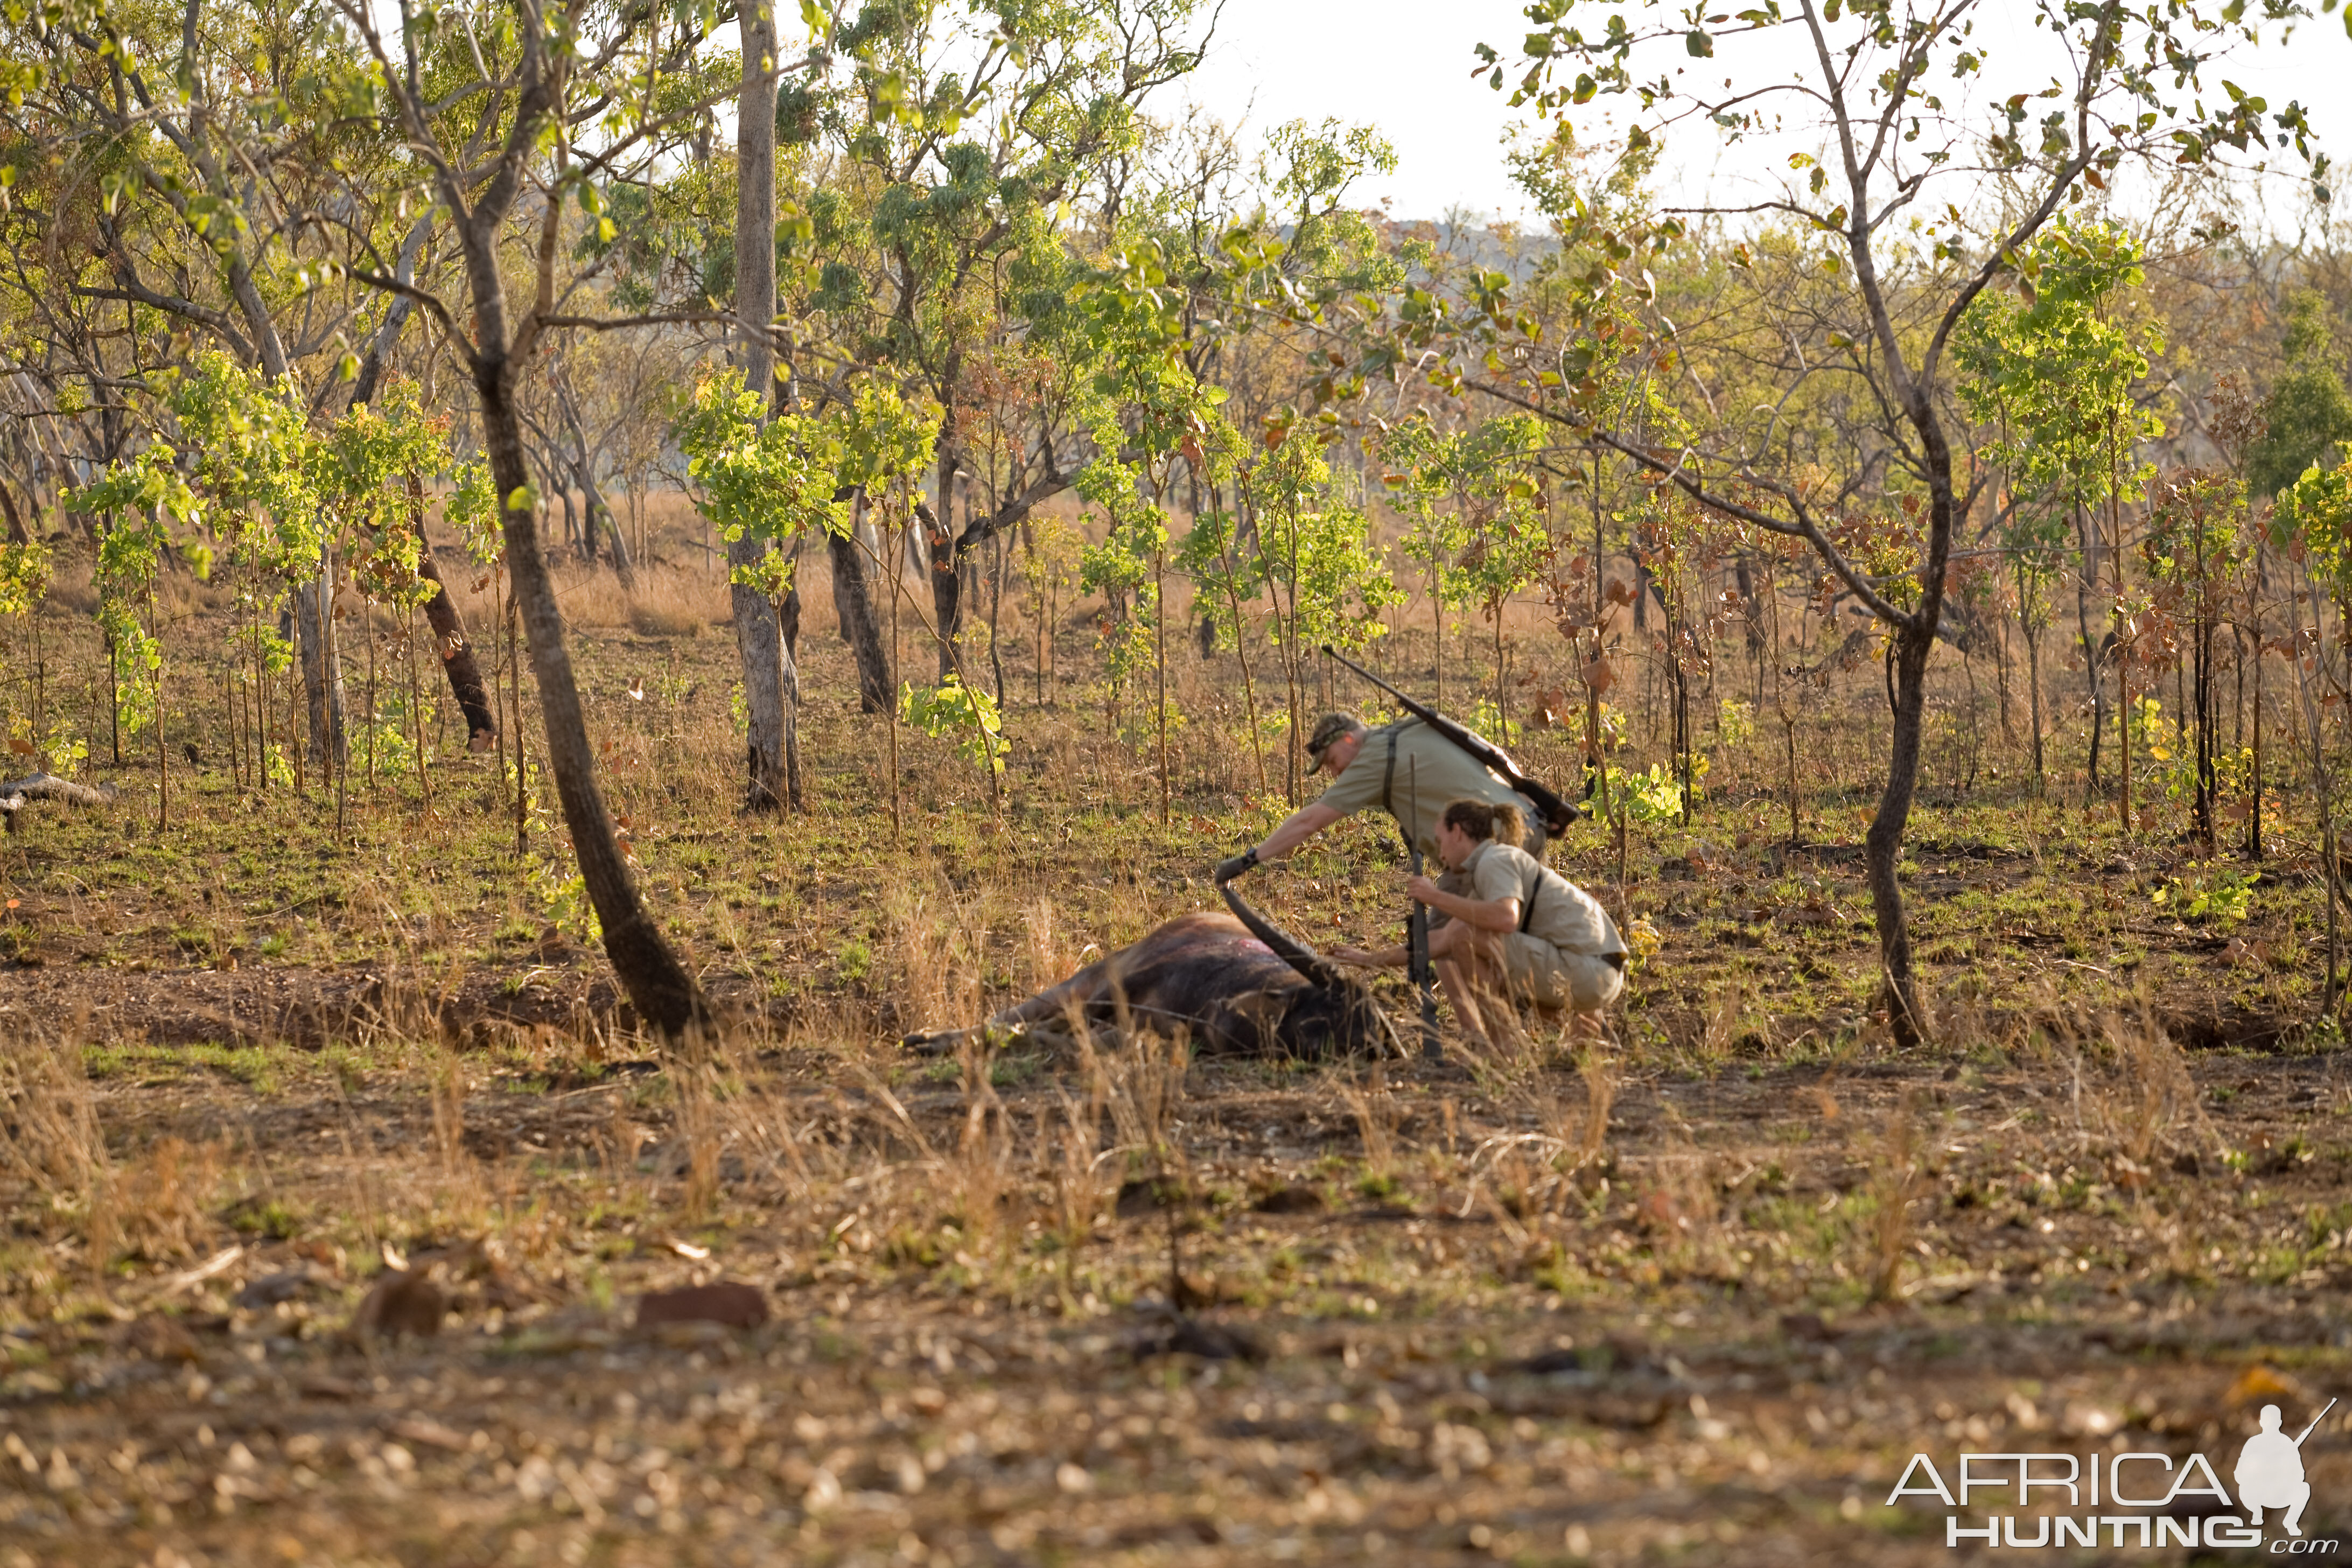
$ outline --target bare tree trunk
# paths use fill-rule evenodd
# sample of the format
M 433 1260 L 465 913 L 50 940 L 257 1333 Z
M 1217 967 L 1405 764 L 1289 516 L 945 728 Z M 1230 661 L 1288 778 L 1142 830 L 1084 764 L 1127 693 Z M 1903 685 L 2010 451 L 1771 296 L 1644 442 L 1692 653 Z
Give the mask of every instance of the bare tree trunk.
M 329 766 L 340 768 L 347 759 L 343 686 L 335 650 L 332 616 L 320 616 L 320 605 L 331 592 L 331 543 L 319 577 L 298 590 L 296 621 L 309 721 L 308 758 L 324 779 Z
M 953 532 L 953 515 L 949 499 L 951 494 L 953 460 L 944 449 L 938 468 L 940 496 L 938 513 L 919 501 L 915 509 L 929 561 L 929 575 L 938 642 L 937 658 L 940 682 L 956 668 L 956 639 L 961 626 L 962 582 Z
M 32 542 L 31 537 L 22 521 L 8 488 L 5 482 L 0 482 L 0 513 L 4 513 L 9 542 L 24 545 Z
M 635 586 L 632 558 L 620 525 L 594 475 L 594 466 L 582 419 L 568 387 L 558 382 L 555 390 L 562 433 L 570 437 L 573 452 L 564 455 L 559 443 L 551 442 L 551 448 L 571 469 L 583 499 L 584 552 L 593 565 L 600 537 L 610 556 L 624 593 L 634 597 Z
M 1930 490 L 1927 534 L 1919 574 L 1921 602 L 1907 617 L 1894 626 L 1894 704 L 1886 779 L 1879 807 L 1865 836 L 1865 869 L 1880 942 L 1883 983 L 1893 1041 L 1898 1049 L 1908 1050 L 1927 1042 L 1930 1023 L 1916 990 L 1907 924 L 1898 877 L 1902 843 L 1917 783 L 1926 703 L 1925 682 L 1943 611 L 1945 578 L 1958 503 L 1953 490 L 1951 449 L 1927 395 L 1916 388 L 1906 414 L 1920 436 Z
M 457 609 L 442 579 L 424 524 L 425 499 L 420 479 L 412 473 L 407 481 L 413 524 L 420 543 L 419 575 L 435 585 L 436 592 L 425 607 L 453 694 L 469 726 L 468 750 L 478 753 L 494 749 L 500 736 L 493 705 Z M 350 401 L 352 408 L 372 402 L 385 362 L 415 302 L 405 295 L 393 300 L 365 357 Z M 398 276 L 404 283 L 433 223 L 429 214 L 415 226 L 404 247 Z
M 2089 590 L 2100 569 L 2097 548 L 2091 535 L 2083 506 L 2078 496 L 2073 508 L 2082 558 L 2075 580 L 2078 634 L 2093 707 L 2085 804 L 2095 798 L 2099 789 L 2099 765 L 2105 710 L 2099 645 L 2090 630 Z
M 509 571 L 534 668 L 546 731 L 547 757 L 587 893 L 599 919 L 605 950 L 641 1020 L 667 1035 L 678 1036 L 707 1016 L 698 988 L 642 904 L 595 778 L 593 752 L 570 659 L 559 606 L 530 510 L 508 505 L 501 515 Z M 476 384 L 481 405 L 485 446 L 499 496 L 513 497 L 530 483 L 520 419 L 512 401 L 513 366 L 500 349 L 477 353 Z M 468 268 L 484 338 L 490 343 L 504 343 L 503 298 L 488 235 L 468 247 Z
M 1916 784 L 1925 703 L 1924 679 L 1934 640 L 1931 624 L 1927 629 L 1899 627 L 1895 635 L 1895 701 L 1887 778 L 1879 807 L 1865 836 L 1865 869 L 1881 946 L 1882 977 L 1896 1044 L 1907 1047 L 1919 1042 L 1926 1034 L 1912 974 L 1911 947 L 1897 873 L 1902 840 Z
M 576 478 L 583 492 L 592 558 L 595 538 L 602 536 L 625 595 L 635 594 L 634 566 L 626 542 L 614 513 L 584 459 L 575 466 Z
M 507 166 L 470 210 L 446 176 L 439 186 L 448 206 L 466 215 L 457 226 L 470 298 L 472 342 L 467 359 L 480 409 L 484 446 L 499 496 L 509 574 L 534 667 L 547 748 L 544 766 L 552 776 L 585 890 L 598 920 L 606 953 L 641 1022 L 673 1039 L 705 1023 L 709 1011 L 698 985 L 644 907 L 596 780 L 595 759 L 534 511 L 516 500 L 529 499 L 530 474 L 515 394 L 520 372 L 500 268 L 503 228 L 520 184 L 518 153 L 560 97 L 533 41 L 526 51 L 525 86 L 519 96 Z M 538 302 L 525 319 L 527 350 L 539 312 L 548 308 L 552 293 L 548 269 L 560 236 L 561 207 L 551 203 L 543 215 L 538 250 L 541 265 Z
M 2030 705 L 2030 719 L 2032 729 L 2032 756 L 2037 794 L 2042 789 L 2044 767 L 2043 753 L 2043 727 L 2038 660 L 2039 629 L 2025 620 L 2021 628 L 2027 649 Z
M 2266 573 L 2264 540 L 2257 533 L 2252 584 L 2249 590 L 2254 679 L 2252 732 L 2252 774 L 2250 789 L 2247 853 L 2257 861 L 2263 857 L 2262 805 L 2264 778 L 2263 737 L 2263 655 L 2261 595 Z
M 856 536 L 828 535 L 827 546 L 833 577 L 833 592 L 842 638 L 852 649 L 857 668 L 861 710 L 868 714 L 888 712 L 891 702 L 889 670 L 862 554 Z M 857 497 L 856 514 L 862 523 L 865 509 L 864 496 Z
M 425 605 L 425 616 L 436 637 L 441 662 L 455 698 L 468 724 L 468 751 L 479 753 L 492 750 L 499 738 L 496 718 L 475 654 L 456 605 L 439 574 L 429 542 L 420 549 L 419 575 L 435 584 L 435 594 Z
M 735 256 L 737 343 L 748 384 L 766 410 L 772 397 L 773 355 L 767 331 L 776 309 L 774 292 L 776 26 L 772 7 L 760 7 L 743 19 L 742 83 L 739 103 L 738 198 Z M 761 812 L 799 805 L 793 794 L 786 750 L 796 742 L 796 713 L 791 711 L 793 681 L 775 605 L 756 587 L 735 581 L 730 590 L 748 716 L 745 808 Z M 757 566 L 768 553 L 769 542 L 746 531 L 726 547 L 730 569 Z

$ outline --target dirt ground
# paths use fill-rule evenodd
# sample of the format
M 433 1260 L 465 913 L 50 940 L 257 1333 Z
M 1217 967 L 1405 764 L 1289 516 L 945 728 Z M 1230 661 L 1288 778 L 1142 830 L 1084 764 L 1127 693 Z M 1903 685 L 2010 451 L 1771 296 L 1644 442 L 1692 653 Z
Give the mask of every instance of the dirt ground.
M 1940 1505 L 1885 1500 L 1913 1454 L 2147 1452 L 2227 1468 L 2268 1402 L 2293 1429 L 2347 1394 L 2352 1060 L 2318 1006 L 2327 938 L 2309 826 L 2288 814 L 2242 910 L 2184 913 L 2213 879 L 2171 824 L 2122 842 L 2110 817 L 1939 760 L 1915 824 L 1906 876 L 1937 1043 L 1908 1058 L 1887 1047 L 1859 852 L 1869 691 L 1808 710 L 1804 832 L 1790 847 L 1773 743 L 1721 756 L 1712 801 L 1692 826 L 1573 835 L 1554 863 L 1622 905 L 1646 935 L 1610 1049 L 1579 1054 L 1545 1031 L 1433 1062 L 1173 1062 L 1150 1042 L 929 1062 L 892 1043 L 914 1024 L 962 1021 L 1210 897 L 1205 865 L 1279 818 L 1229 722 L 1229 660 L 1186 658 L 1172 813 L 1160 821 L 1150 748 L 1113 739 L 1074 675 L 1050 709 L 1019 703 L 1003 815 L 946 745 L 908 733 L 895 832 L 878 737 L 829 637 L 809 645 L 811 815 L 746 825 L 728 799 L 725 635 L 600 616 L 579 589 L 580 660 L 646 891 L 729 1015 L 719 1043 L 659 1054 L 635 1034 L 562 884 L 560 842 L 542 814 L 519 858 L 494 759 L 444 758 L 432 804 L 397 779 L 352 803 L 239 790 L 214 759 L 184 770 L 179 823 L 157 833 L 136 765 L 112 814 L 45 814 L 7 842 L 0 1000 L 0 1564 L 1902 1563 L 1953 1560 Z M 1279 919 L 1324 943 L 1386 931 L 1402 873 L 1391 837 L 1359 823 L 1252 888 Z M 2336 1405 L 2305 1447 L 2314 1542 L 2352 1523 L 2352 1407 Z M 763 1323 L 638 1322 L 646 1296 L 718 1280 L 758 1287 Z M 2117 1543 L 2068 1560 L 2158 1562 L 2263 1554 Z M 1553 775 L 1570 753 L 1540 731 L 1525 750 Z M 1034 675 L 1006 626 L 1009 687 Z
M 1195 1066 L 1178 1115 L 1183 1176 L 1129 1183 L 1067 1250 L 1045 1245 L 1061 1218 L 1014 1149 L 1064 1118 L 1052 1072 L 998 1094 L 1005 1142 L 966 1138 L 960 1087 L 815 1090 L 819 1061 L 787 1051 L 773 1094 L 809 1113 L 805 1176 L 730 1152 L 719 1212 L 688 1226 L 658 1197 L 686 1153 L 646 1074 L 570 1090 L 481 1084 L 461 1110 L 373 1079 L 285 1082 L 269 1097 L 184 1078 L 102 1087 L 96 1110 L 110 1127 L 181 1142 L 179 1197 L 149 1187 L 143 1229 L 188 1192 L 207 1147 L 268 1168 L 277 1197 L 186 1217 L 197 1261 L 69 1293 L 77 1310 L 8 1329 L 0 1549 L 32 1563 L 1498 1562 L 1941 1561 L 1940 1515 L 1882 1504 L 1913 1451 L 2232 1451 L 2265 1397 L 2304 1411 L 2347 1391 L 2342 1121 L 2352 1102 L 2341 1054 L 2199 1060 L 2197 1137 L 2146 1171 L 2078 1133 L 2070 1072 L 1963 1062 L 1626 1077 L 1615 1093 L 1604 1162 L 1565 1181 L 1499 1156 L 1544 1128 L 1444 1065 L 1334 1087 L 1325 1075 Z M 432 1339 L 366 1339 L 347 1329 L 381 1258 L 310 1230 L 343 1188 L 343 1221 L 400 1239 L 413 1269 L 438 1247 L 454 1315 Z M 631 1323 L 640 1293 L 714 1278 L 758 1282 L 775 1316 L 756 1330 Z M 2312 1447 L 2313 1538 L 2333 1534 L 2352 1466 L 2334 1415 Z M 1918 1191 L 1897 1249 L 1920 1260 L 1895 1300 L 1866 1300 L 1885 1202 Z M 891 1123 L 901 1107 L 923 1137 L 887 1163 L 819 1145 L 824 1123 Z M 2090 1121 L 2137 1105 L 2137 1086 L 2093 1071 Z M 1168 1310 L 1171 1231 L 1192 1312 Z M 997 1216 L 966 1224 L 961 1207 L 1002 1180 Z

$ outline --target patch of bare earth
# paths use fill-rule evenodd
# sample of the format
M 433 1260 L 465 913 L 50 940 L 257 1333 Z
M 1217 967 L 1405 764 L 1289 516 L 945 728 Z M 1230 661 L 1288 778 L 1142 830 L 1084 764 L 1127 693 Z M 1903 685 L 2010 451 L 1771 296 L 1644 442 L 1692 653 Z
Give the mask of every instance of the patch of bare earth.
M 2347 1392 L 2345 1058 L 2198 1056 L 2121 1034 L 1975 1062 L 1767 1065 L 1706 1077 L 1619 1070 L 1598 1148 L 1582 1131 L 1591 1079 L 1554 1061 L 1298 1071 L 1199 1063 L 1169 1121 L 1161 1171 L 1115 1156 L 1131 1064 L 1006 1060 L 992 1087 L 789 1038 L 763 1054 L 656 1071 L 527 1072 L 431 1052 L 410 1068 L 302 1074 L 265 1093 L 208 1077 L 104 1078 L 86 1091 L 107 1133 L 82 1182 L 19 1170 L 0 1408 L 0 1563 L 1685 1562 L 1890 1563 L 1948 1562 L 1939 1510 L 1883 1502 L 1913 1451 L 2234 1451 L 2264 1398 L 2305 1409 Z M 756 1287 L 766 1322 L 636 1321 L 645 1295 L 721 1280 Z M 2315 1539 L 2336 1532 L 2352 1451 L 2335 1416 L 2308 1447 Z M 431 1334 L 383 1328 L 386 1283 L 434 1293 Z M 94 1275 L 94 1232 L 131 1260 Z M 1066 1134 L 1100 1117 L 1075 1162 Z

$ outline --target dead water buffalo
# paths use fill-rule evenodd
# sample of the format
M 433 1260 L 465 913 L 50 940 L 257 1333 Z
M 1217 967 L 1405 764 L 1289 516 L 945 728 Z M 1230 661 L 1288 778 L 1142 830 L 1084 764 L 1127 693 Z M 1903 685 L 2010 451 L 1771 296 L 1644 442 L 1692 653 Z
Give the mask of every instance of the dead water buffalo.
M 1363 982 L 1320 956 L 1249 906 L 1229 887 L 1220 887 L 1232 913 L 1195 912 L 1168 921 L 1130 945 L 1085 967 L 1066 981 L 996 1014 L 977 1029 L 937 1031 L 906 1037 L 907 1047 L 932 1054 L 945 1053 L 971 1035 L 1059 1036 L 1074 1016 L 1095 1028 L 1127 1024 L 1161 1033 L 1183 1032 L 1200 1054 L 1279 1054 L 1309 1058 L 1366 1051 L 1403 1053 L 1394 1027 Z

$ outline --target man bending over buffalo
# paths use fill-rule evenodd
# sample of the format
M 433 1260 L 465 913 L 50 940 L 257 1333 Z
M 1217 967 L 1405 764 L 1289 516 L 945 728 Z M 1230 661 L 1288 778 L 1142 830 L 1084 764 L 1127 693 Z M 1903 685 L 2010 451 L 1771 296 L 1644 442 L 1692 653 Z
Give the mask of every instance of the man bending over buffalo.
M 1600 1016 L 1623 987 L 1627 951 L 1615 922 L 1591 896 L 1518 847 L 1520 816 L 1513 805 L 1456 798 L 1437 814 L 1435 852 L 1450 869 L 1444 878 L 1412 877 L 1408 894 L 1434 911 L 1428 944 L 1440 984 L 1466 1029 L 1480 1038 L 1493 1038 L 1479 1007 L 1481 994 L 1551 1012 L 1569 1011 L 1578 1035 L 1597 1036 Z M 1361 967 L 1402 967 L 1408 963 L 1408 949 L 1401 945 L 1375 952 L 1344 946 L 1330 954 L 1336 961 Z
M 1507 783 L 1419 718 L 1409 717 L 1372 730 L 1352 712 L 1326 713 L 1317 723 L 1307 744 L 1310 773 L 1328 769 L 1334 779 L 1317 800 L 1296 812 L 1256 846 L 1218 865 L 1215 875 L 1221 883 L 1257 864 L 1277 861 L 1339 819 L 1378 805 L 1394 817 L 1403 834 L 1427 856 L 1437 852 L 1435 836 L 1439 816 L 1446 802 L 1463 798 L 1509 806 L 1529 827 L 1528 851 L 1539 859 L 1545 839 L 1530 805 Z

